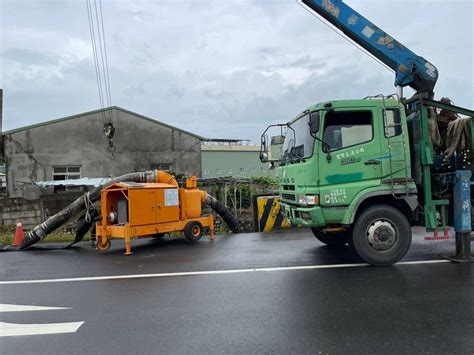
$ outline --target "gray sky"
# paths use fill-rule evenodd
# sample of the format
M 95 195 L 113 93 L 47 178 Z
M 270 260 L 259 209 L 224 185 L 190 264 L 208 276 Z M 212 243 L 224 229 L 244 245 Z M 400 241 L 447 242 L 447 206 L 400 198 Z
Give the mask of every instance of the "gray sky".
M 308 106 L 323 100 L 358 98 L 374 94 L 394 92 L 394 74 L 345 41 L 306 11 L 293 0 L 185 1 L 159 0 L 149 1 L 102 0 L 103 6 L 113 104 L 117 105 L 207 137 L 257 139 L 269 123 L 285 122 Z M 1 0 L 1 85 L 4 89 L 4 131 L 18 127 L 99 108 L 85 0 L 57 0 Z M 440 76 L 435 90 L 437 98 L 448 96 L 458 105 L 474 108 L 473 72 L 474 58 L 473 32 L 474 1 L 405 1 L 347 0 L 347 3 L 402 43 L 437 66 Z

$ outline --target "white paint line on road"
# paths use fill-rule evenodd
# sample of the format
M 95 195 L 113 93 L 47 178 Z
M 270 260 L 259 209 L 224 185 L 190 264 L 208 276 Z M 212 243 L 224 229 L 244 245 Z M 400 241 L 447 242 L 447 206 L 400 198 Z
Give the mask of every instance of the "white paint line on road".
M 55 323 L 45 324 L 18 324 L 12 323 L 0 322 L 0 337 L 35 335 L 56 334 L 71 333 L 75 333 L 84 322 Z
M 60 310 L 69 309 L 71 308 L 59 307 L 54 307 L 36 306 L 24 305 L 4 304 L 0 304 L 0 313 L 3 312 L 14 312 L 35 311 L 56 310 Z
M 122 275 L 100 276 L 82 277 L 72 278 L 51 279 L 29 280 L 5 281 L 0 281 L 0 285 L 25 284 L 33 284 L 54 283 L 88 281 L 113 280 L 128 279 L 153 278 L 189 276 L 208 275 L 233 274 L 257 272 L 289 271 L 294 270 L 332 269 L 344 268 L 363 267 L 370 267 L 370 265 L 363 263 L 354 263 L 352 264 L 341 264 L 319 265 L 294 266 L 284 267 L 256 268 L 225 270 L 196 271 L 192 272 L 157 273 L 151 274 L 140 274 Z M 396 263 L 396 266 L 425 264 L 448 263 L 451 261 L 442 259 L 443 260 L 410 261 Z

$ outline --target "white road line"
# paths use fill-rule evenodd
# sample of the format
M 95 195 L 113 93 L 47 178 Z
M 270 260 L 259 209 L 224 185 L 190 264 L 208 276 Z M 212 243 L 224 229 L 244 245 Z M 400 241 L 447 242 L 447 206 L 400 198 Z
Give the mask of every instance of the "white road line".
M 363 263 L 359 263 L 355 264 L 343 264 L 321 265 L 294 266 L 284 267 L 256 268 L 225 270 L 215 270 L 205 271 L 185 272 L 165 273 L 143 274 L 122 275 L 100 276 L 69 278 L 53 279 L 27 280 L 5 281 L 0 281 L 0 285 L 25 284 L 33 284 L 54 283 L 88 281 L 113 280 L 128 279 L 153 278 L 208 275 L 231 274 L 257 272 L 268 272 L 279 271 L 302 270 L 325 269 L 347 268 L 358 267 L 369 267 L 370 265 Z M 442 259 L 443 260 L 410 261 L 397 263 L 396 266 L 424 264 L 447 263 L 451 261 Z
M 0 322 L 0 337 L 35 335 L 56 334 L 71 333 L 75 333 L 84 322 L 55 323 L 45 324 L 16 324 L 12 323 Z
M 59 307 L 54 307 L 36 306 L 24 305 L 4 304 L 0 304 L 0 313 L 3 312 L 16 312 L 31 311 L 35 311 L 56 310 L 60 310 L 69 309 L 71 308 Z

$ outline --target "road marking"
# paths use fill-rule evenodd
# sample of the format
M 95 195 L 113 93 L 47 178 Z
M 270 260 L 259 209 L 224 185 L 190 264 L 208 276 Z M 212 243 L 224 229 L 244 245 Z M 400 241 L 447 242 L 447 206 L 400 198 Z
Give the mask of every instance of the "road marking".
M 84 322 L 80 322 L 59 323 L 41 324 L 16 324 L 12 323 L 0 322 L 0 337 L 35 335 L 56 334 L 71 333 L 75 333 Z
M 69 309 L 71 308 L 59 307 L 54 307 L 34 306 L 24 305 L 4 304 L 0 304 L 0 312 L 14 312 L 31 311 L 35 311 L 54 310 L 58 310 Z
M 0 281 L 0 285 L 25 284 L 36 284 L 51 283 L 72 282 L 89 281 L 112 280 L 129 279 L 154 278 L 188 276 L 208 275 L 231 274 L 243 273 L 260 272 L 288 271 L 293 270 L 333 269 L 341 268 L 364 267 L 370 267 L 370 264 L 360 263 L 356 263 L 352 264 L 313 265 L 301 266 L 278 267 L 262 268 L 235 269 L 233 270 L 215 270 L 205 271 L 185 272 L 165 273 L 143 274 L 120 275 L 102 276 L 53 279 L 28 280 L 6 281 Z M 397 266 L 423 264 L 447 263 L 451 261 L 442 259 L 440 260 L 412 261 L 400 262 L 395 265 Z

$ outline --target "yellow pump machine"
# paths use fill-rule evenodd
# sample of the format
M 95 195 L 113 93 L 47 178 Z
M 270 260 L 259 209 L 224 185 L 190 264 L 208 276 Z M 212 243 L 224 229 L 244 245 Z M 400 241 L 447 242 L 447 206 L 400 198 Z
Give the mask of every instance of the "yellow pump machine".
M 110 239 L 125 239 L 126 255 L 131 255 L 131 239 L 154 236 L 160 237 L 169 232 L 183 232 L 185 237 L 189 241 L 196 241 L 200 239 L 203 233 L 203 229 L 209 229 L 211 240 L 214 238 L 213 215 L 201 216 L 201 205 L 207 197 L 207 192 L 197 189 L 197 181 L 195 175 L 187 179 L 185 188 L 180 188 L 174 177 L 166 172 L 159 171 L 155 183 L 117 182 L 101 190 L 102 221 L 96 224 L 97 248 L 100 252 L 108 250 L 111 244 Z

